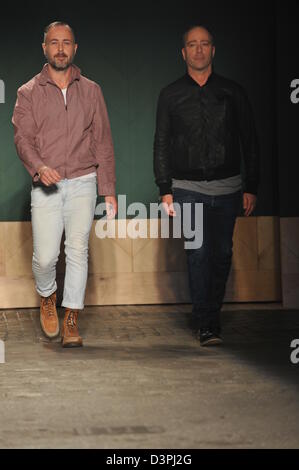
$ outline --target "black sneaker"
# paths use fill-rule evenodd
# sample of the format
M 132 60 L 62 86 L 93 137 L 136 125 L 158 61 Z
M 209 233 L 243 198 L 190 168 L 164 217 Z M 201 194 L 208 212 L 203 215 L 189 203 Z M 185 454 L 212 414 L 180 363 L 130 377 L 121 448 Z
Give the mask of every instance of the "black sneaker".
M 220 335 L 212 330 L 208 329 L 202 329 L 198 331 L 197 335 L 197 339 L 199 339 L 201 347 L 202 346 L 208 346 L 219 345 L 223 343 L 223 341 Z

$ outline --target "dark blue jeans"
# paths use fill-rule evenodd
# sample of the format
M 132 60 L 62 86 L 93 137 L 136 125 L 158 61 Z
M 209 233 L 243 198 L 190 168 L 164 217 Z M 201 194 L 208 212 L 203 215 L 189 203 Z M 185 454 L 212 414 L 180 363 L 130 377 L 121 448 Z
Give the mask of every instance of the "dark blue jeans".
M 193 325 L 197 328 L 206 328 L 213 329 L 216 333 L 221 333 L 220 313 L 225 293 L 225 289 L 231 266 L 233 239 L 233 234 L 236 218 L 240 214 L 241 206 L 241 191 L 232 194 L 220 196 L 210 196 L 196 192 L 173 188 L 174 201 L 180 205 L 183 217 L 183 203 L 191 203 L 191 222 L 193 231 L 195 222 L 194 211 L 195 203 L 203 203 L 203 243 L 200 248 L 192 249 L 186 249 L 188 268 L 190 292 L 193 308 Z

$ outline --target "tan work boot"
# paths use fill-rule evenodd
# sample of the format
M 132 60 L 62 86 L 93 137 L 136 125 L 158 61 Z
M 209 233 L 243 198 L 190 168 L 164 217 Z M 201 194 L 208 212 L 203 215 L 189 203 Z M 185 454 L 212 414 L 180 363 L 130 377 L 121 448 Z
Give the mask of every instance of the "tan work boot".
M 47 337 L 51 339 L 59 335 L 59 322 L 56 307 L 56 292 L 55 292 L 48 297 L 41 297 L 40 310 L 40 321 L 42 330 Z
M 66 308 L 64 320 L 62 330 L 62 346 L 71 348 L 72 347 L 83 347 L 83 342 L 81 337 L 80 337 L 77 325 L 78 315 L 79 311 L 67 308 Z

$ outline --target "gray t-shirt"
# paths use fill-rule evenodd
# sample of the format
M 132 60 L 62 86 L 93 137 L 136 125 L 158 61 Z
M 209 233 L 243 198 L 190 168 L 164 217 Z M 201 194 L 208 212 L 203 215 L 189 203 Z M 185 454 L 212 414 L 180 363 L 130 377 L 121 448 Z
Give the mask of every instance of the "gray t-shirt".
M 172 179 L 172 187 L 175 188 L 186 189 L 184 190 L 199 192 L 203 194 L 214 196 L 222 195 L 231 194 L 238 191 L 242 189 L 242 179 L 240 174 L 235 176 L 234 176 L 223 179 L 208 181 L 181 180 Z

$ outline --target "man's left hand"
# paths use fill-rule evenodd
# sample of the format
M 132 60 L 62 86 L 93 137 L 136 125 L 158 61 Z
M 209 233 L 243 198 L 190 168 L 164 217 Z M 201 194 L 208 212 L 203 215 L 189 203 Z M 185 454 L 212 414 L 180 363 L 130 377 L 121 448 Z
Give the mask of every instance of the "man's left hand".
M 114 219 L 117 213 L 117 201 L 115 196 L 105 196 L 106 209 L 107 215 L 107 219 Z
M 257 199 L 256 195 L 248 193 L 244 193 L 243 196 L 243 203 L 244 215 L 247 217 L 252 213 L 255 208 Z

